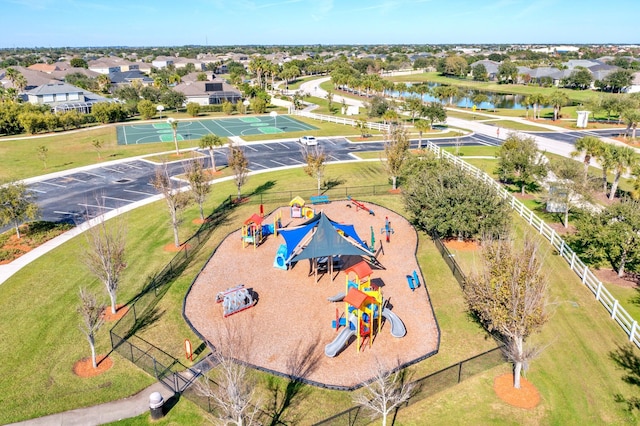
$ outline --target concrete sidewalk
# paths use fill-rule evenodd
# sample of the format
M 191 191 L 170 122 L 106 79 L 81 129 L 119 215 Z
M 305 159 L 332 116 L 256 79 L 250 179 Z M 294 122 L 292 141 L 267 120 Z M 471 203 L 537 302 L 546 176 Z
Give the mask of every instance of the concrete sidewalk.
M 149 396 L 154 392 L 160 392 L 164 400 L 165 408 L 176 402 L 169 399 L 174 397 L 174 393 L 159 383 L 155 383 L 137 394 L 130 397 L 90 407 L 76 409 L 43 417 L 28 420 L 16 423 L 12 425 L 31 426 L 89 426 L 98 425 L 138 416 L 149 412 Z

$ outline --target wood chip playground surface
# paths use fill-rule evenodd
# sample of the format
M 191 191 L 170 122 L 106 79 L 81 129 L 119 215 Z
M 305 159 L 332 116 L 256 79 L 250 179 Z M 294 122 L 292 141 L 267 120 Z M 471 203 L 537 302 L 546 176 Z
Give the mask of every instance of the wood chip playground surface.
M 439 332 L 424 284 L 424 273 L 429 287 L 429 271 L 420 271 L 415 256 L 417 232 L 404 217 L 382 207 L 365 203 L 375 211 L 375 217 L 362 210 L 357 210 L 347 201 L 335 201 L 328 204 L 314 206 L 317 212 L 323 210 L 330 219 L 340 223 L 353 224 L 360 237 L 369 242 L 373 226 L 376 250 L 382 241 L 384 252 L 378 255 L 378 260 L 386 269 L 373 269 L 372 282 L 380 287 L 389 307 L 403 322 L 408 333 L 398 339 L 390 334 L 391 324 L 383 321 L 381 332 L 374 337 L 371 348 L 367 339 L 358 354 L 354 336 L 336 357 L 325 356 L 325 346 L 334 340 L 339 333 L 330 325 L 336 317 L 336 308 L 343 315 L 345 302 L 330 303 L 327 298 L 345 291 L 345 272 L 335 270 L 333 282 L 329 275 L 323 275 L 316 284 L 307 261 L 300 261 L 287 271 L 273 267 L 278 246 L 284 242 L 283 237 L 270 235 L 258 248 L 242 247 L 240 230 L 231 234 L 222 242 L 193 284 L 185 302 L 185 314 L 192 325 L 203 337 L 221 350 L 226 333 L 231 332 L 242 345 L 231 355 L 261 369 L 300 376 L 301 359 L 308 363 L 305 381 L 330 387 L 353 388 L 373 377 L 378 362 L 388 369 L 417 361 L 438 352 Z M 215 301 L 217 293 L 242 283 L 256 293 L 258 301 L 253 307 L 224 318 L 222 304 Z M 283 226 L 297 226 L 306 219 L 291 219 L 289 207 L 280 207 Z M 414 292 L 409 288 L 406 277 L 415 270 L 422 283 Z M 389 218 L 393 233 L 388 244 L 381 233 L 385 225 L 385 217 Z M 344 269 L 362 260 L 359 256 L 344 257 Z M 274 212 L 262 223 L 273 223 Z
M 213 134 L 223 137 L 257 135 L 262 134 L 275 135 L 293 132 L 315 130 L 317 128 L 285 115 L 267 116 L 249 116 L 236 118 L 193 120 L 178 120 L 177 137 L 178 141 L 198 139 L 206 134 Z M 165 121 L 159 121 L 155 123 L 144 123 L 117 126 L 117 135 L 118 145 L 124 145 L 163 142 L 173 142 L 173 131 L 171 125 Z

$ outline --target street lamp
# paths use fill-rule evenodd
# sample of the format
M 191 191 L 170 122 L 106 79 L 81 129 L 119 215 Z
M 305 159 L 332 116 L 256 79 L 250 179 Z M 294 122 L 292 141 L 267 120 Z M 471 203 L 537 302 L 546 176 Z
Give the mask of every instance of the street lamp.
M 179 151 L 177 139 L 177 135 L 178 121 L 172 117 L 171 117 L 167 119 L 167 123 L 171 126 L 173 133 L 173 137 L 176 150 L 176 155 L 179 156 Z

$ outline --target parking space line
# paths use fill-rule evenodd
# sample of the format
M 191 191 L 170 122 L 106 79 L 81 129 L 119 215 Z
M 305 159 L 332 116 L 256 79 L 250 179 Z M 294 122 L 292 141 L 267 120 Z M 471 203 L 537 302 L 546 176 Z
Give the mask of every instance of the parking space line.
M 47 192 L 48 191 L 36 190 L 38 189 L 29 188 L 29 190 L 37 193 L 41 193 L 46 194 Z
M 82 172 L 82 173 L 92 176 L 96 177 L 105 178 L 107 177 L 101 175 L 85 171 Z
M 84 207 L 92 207 L 100 209 L 114 210 L 115 208 L 108 207 L 104 206 L 87 204 L 81 203 L 77 204 Z
M 45 181 L 41 181 L 40 183 L 62 188 L 66 188 L 66 186 L 64 185 L 56 184 L 51 182 Z
M 122 190 L 125 192 L 126 192 L 139 194 L 148 196 L 152 196 L 156 194 L 150 193 L 149 193 L 138 191 L 126 189 Z
M 268 149 L 273 151 L 275 149 L 271 147 L 270 148 L 269 144 L 262 144 L 260 145 Z
M 124 174 L 125 172 L 123 171 L 119 171 L 121 170 L 114 169 L 107 167 L 101 167 L 104 169 L 110 171 L 119 173 Z
M 262 168 L 267 168 L 267 167 L 258 163 L 254 162 L 253 162 L 250 164 L 258 166 Z
M 123 199 L 114 197 L 104 196 L 103 194 L 102 198 L 105 199 L 115 200 L 124 202 L 128 203 L 132 203 L 133 201 L 134 200 Z
M 81 214 L 75 212 L 57 211 L 53 211 L 53 213 L 58 214 L 64 215 L 81 216 Z
M 269 160 L 272 162 L 281 166 L 286 166 L 287 164 L 279 162 L 275 160 Z
M 285 144 L 281 142 L 278 143 L 278 144 L 286 148 L 287 149 L 291 149 L 291 147 L 287 144 Z
M 245 147 L 254 151 L 258 152 L 258 150 L 250 145 L 242 145 Z

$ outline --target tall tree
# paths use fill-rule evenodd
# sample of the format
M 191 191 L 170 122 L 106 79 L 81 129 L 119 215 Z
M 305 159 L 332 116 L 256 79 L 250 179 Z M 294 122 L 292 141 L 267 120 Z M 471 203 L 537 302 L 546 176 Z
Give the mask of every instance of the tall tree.
M 400 174 L 404 162 L 409 154 L 409 148 L 410 144 L 405 128 L 401 126 L 391 126 L 389 137 L 384 144 L 384 155 L 385 159 L 383 162 L 385 169 L 390 176 L 392 181 L 392 188 L 397 190 L 397 178 Z
M 561 108 L 569 103 L 569 96 L 559 90 L 556 90 L 550 94 L 547 99 L 549 103 L 550 103 L 554 110 L 554 121 L 558 120 Z
M 249 162 L 242 148 L 231 143 L 229 144 L 228 159 L 228 166 L 232 170 L 237 190 L 237 200 L 241 201 L 241 188 L 246 182 L 249 170 L 248 168 Z
M 402 175 L 406 185 L 403 191 L 405 206 L 417 228 L 430 234 L 436 232 L 443 238 L 454 237 L 460 239 L 476 238 L 486 236 L 498 237 L 504 234 L 510 222 L 510 210 L 504 199 L 500 197 L 493 186 L 471 175 L 451 163 L 439 159 L 427 152 L 417 157 L 410 157 L 403 168 Z
M 303 151 L 303 158 L 306 164 L 304 167 L 304 172 L 309 176 L 316 179 L 317 183 L 317 194 L 320 195 L 321 183 L 324 175 L 326 155 L 319 145 L 315 145 L 314 147 L 305 147 Z
M 186 176 L 191 188 L 191 193 L 194 200 L 199 206 L 200 219 L 203 221 L 205 220 L 203 205 L 211 189 L 207 176 L 204 171 L 204 166 L 202 160 L 195 158 L 186 164 L 185 171 Z
M 208 134 L 201 137 L 199 141 L 199 147 L 202 149 L 206 149 L 209 151 L 210 161 L 211 159 L 212 168 L 214 173 L 217 171 L 216 166 L 214 154 L 214 148 L 222 146 L 226 143 L 224 139 L 214 134 Z
M 478 274 L 472 275 L 466 283 L 463 289 L 466 298 L 471 309 L 489 331 L 498 333 L 505 342 L 505 352 L 508 358 L 514 365 L 514 388 L 519 389 L 521 372 L 524 364 L 537 354 L 538 348 L 525 348 L 525 340 L 540 329 L 549 318 L 545 308 L 548 295 L 548 281 L 542 270 L 542 265 L 539 259 L 539 245 L 532 239 L 527 237 L 522 248 L 517 248 L 513 242 L 506 240 L 489 242 L 485 245 L 482 255 L 483 270 Z
M 421 112 L 421 116 L 425 118 L 429 124 L 429 125 L 432 130 L 435 122 L 442 122 L 446 121 L 447 115 L 446 111 L 441 103 L 435 102 L 430 102 L 425 104 Z
M 602 172 L 603 194 L 607 195 L 607 181 L 608 173 L 613 169 L 615 165 L 615 161 L 613 145 L 608 143 L 603 142 L 600 147 L 597 154 L 597 158 L 600 164 Z
M 210 379 L 203 375 L 195 384 L 196 392 L 211 399 L 215 409 L 217 423 L 222 425 L 247 426 L 262 424 L 259 419 L 262 400 L 259 393 L 256 379 L 246 364 L 235 361 L 247 355 L 248 348 L 246 342 L 250 340 L 239 331 L 230 327 L 226 326 L 215 332 L 219 334 L 216 338 L 219 342 L 218 347 L 210 347 L 211 352 L 210 363 L 211 367 Z
M 170 217 L 170 222 L 173 230 L 174 238 L 174 243 L 176 247 L 180 247 L 179 231 L 179 227 L 182 222 L 182 213 L 189 203 L 189 194 L 176 187 L 173 181 L 169 175 L 166 164 L 161 167 L 156 169 L 155 175 L 151 183 L 157 191 L 161 193 L 166 202 Z
M 548 102 L 546 96 L 542 93 L 534 93 L 529 95 L 530 100 L 533 105 L 533 120 L 540 119 L 540 112 L 543 106 Z
M 531 137 L 525 136 L 521 137 L 511 132 L 499 150 L 499 162 L 497 172 L 501 180 L 507 182 L 512 182 L 520 186 L 521 194 L 524 195 L 526 187 L 535 183 L 540 178 L 546 175 L 548 169 L 543 161 L 542 155 L 538 151 L 536 141 Z
M 637 108 L 630 108 L 625 110 L 621 114 L 626 125 L 625 137 L 629 137 L 629 132 L 631 129 L 631 139 L 636 139 L 636 132 L 638 125 L 640 122 L 640 110 Z
M 430 130 L 431 128 L 431 124 L 425 120 L 421 119 L 419 119 L 414 125 L 415 129 L 419 132 L 419 140 L 418 149 L 422 149 L 422 139 L 423 133 Z
M 170 117 L 167 121 L 171 128 L 173 133 L 173 138 L 175 146 L 176 151 L 176 155 L 178 156 L 180 155 L 177 137 L 178 126 L 179 124 L 178 120 L 177 120 L 172 117 Z
M 613 200 L 615 196 L 621 176 L 639 163 L 639 158 L 634 149 L 630 147 L 626 146 L 611 145 L 613 160 L 614 180 L 612 184 L 611 191 L 608 199 Z
M 507 60 L 502 63 L 498 68 L 498 72 L 497 77 L 501 83 L 516 83 L 517 80 L 518 70 L 517 66 L 512 62 Z
M 19 227 L 24 221 L 29 219 L 34 220 L 39 214 L 39 209 L 34 192 L 29 190 L 25 184 L 21 182 L 10 182 L 0 186 L 0 224 L 3 226 L 12 224 L 15 229 L 17 238 L 20 240 L 21 236 Z
M 95 226 L 89 227 L 85 233 L 87 244 L 82 256 L 83 261 L 89 271 L 103 283 L 110 299 L 112 313 L 115 314 L 117 310 L 117 294 L 122 274 L 127 265 L 125 256 L 126 238 L 126 227 L 123 218 L 115 218 L 108 224 L 103 215 L 97 217 Z M 97 197 L 98 205 L 102 205 L 102 200 Z
M 104 322 L 102 314 L 105 308 L 105 306 L 97 301 L 96 296 L 88 291 L 86 288 L 80 288 L 80 304 L 77 309 L 77 310 L 81 317 L 81 324 L 80 329 L 86 337 L 90 347 L 93 368 L 97 368 L 97 363 L 95 345 L 95 337 L 98 331 Z
M 553 205 L 563 208 L 563 226 L 568 229 L 569 216 L 569 212 L 590 202 L 593 186 L 582 170 L 578 162 L 567 158 L 563 158 L 556 161 L 552 162 L 550 168 L 556 178 L 555 182 L 550 182 L 550 188 L 547 203 Z
M 354 402 L 372 413 L 372 420 L 378 416 L 382 416 L 382 425 L 386 426 L 389 414 L 401 405 L 409 400 L 413 393 L 415 388 L 415 383 L 410 383 L 405 370 L 396 369 L 395 371 L 386 368 L 378 361 L 375 368 L 373 380 L 364 385 L 363 389 L 354 394 Z
M 588 175 L 588 169 L 590 165 L 592 158 L 596 157 L 602 148 L 601 146 L 603 142 L 598 138 L 594 136 L 585 136 L 580 138 L 575 141 L 575 151 L 571 153 L 572 157 L 583 155 L 584 171 L 584 178 L 586 179 Z

